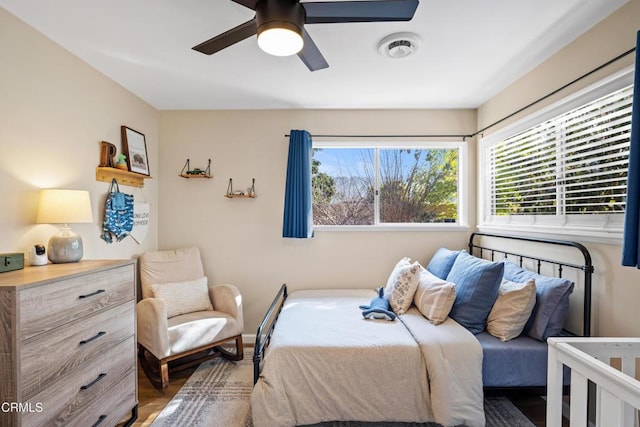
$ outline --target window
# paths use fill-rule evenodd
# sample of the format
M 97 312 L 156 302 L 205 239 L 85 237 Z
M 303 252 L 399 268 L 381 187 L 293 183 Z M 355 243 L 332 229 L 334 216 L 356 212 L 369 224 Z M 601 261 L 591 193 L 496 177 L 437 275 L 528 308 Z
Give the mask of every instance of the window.
M 481 164 L 485 181 L 483 192 L 483 225 L 507 225 L 511 227 L 539 227 L 554 232 L 562 226 L 562 234 L 609 234 L 622 232 L 625 203 L 633 87 L 624 73 L 608 81 L 550 109 L 553 113 L 552 117 L 525 120 L 526 126 L 518 125 L 482 142 L 484 160 Z
M 460 164 L 464 161 L 463 146 L 460 142 L 413 146 L 395 146 L 349 145 L 337 143 L 314 143 L 312 174 L 314 225 L 319 226 L 392 226 L 414 224 L 461 224 L 461 205 Z

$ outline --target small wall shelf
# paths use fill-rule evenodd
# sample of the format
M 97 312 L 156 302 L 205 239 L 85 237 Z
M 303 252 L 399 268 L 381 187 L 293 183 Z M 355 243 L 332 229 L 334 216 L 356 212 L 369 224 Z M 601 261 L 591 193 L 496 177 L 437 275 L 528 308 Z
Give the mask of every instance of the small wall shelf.
M 190 159 L 187 160 L 179 176 L 185 178 L 189 179 L 194 178 L 207 178 L 209 179 L 213 177 L 211 174 L 211 159 L 208 159 L 208 163 L 206 169 L 204 170 L 198 168 L 190 169 Z
M 255 178 L 252 179 L 252 185 L 248 190 L 248 194 L 241 191 L 233 191 L 232 177 L 231 179 L 230 177 L 227 192 L 224 196 L 228 198 L 256 198 L 257 196 L 255 192 Z
M 96 168 L 96 180 L 109 183 L 115 178 L 119 184 L 134 187 L 144 187 L 144 179 L 148 179 L 152 177 L 137 173 L 109 167 L 99 167 Z
M 231 198 L 255 198 L 257 197 L 256 195 L 250 196 L 252 195 L 240 194 L 225 194 L 224 197 Z
M 180 174 L 179 176 L 183 178 L 192 179 L 205 178 L 210 179 L 214 177 L 210 175 L 196 174 Z

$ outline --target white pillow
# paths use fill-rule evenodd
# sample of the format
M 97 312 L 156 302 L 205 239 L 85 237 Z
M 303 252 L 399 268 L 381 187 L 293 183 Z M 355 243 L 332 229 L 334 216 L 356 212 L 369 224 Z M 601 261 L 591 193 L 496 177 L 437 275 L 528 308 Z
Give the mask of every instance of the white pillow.
M 410 258 L 404 257 L 395 265 L 393 269 L 388 278 L 384 291 L 384 295 L 386 296 L 390 294 L 394 284 L 396 276 L 397 276 L 401 268 L 411 265 Z
M 455 288 L 455 284 L 439 278 L 427 270 L 423 270 L 420 275 L 417 289 L 414 296 L 414 303 L 421 313 L 436 326 L 446 320 L 454 304 L 456 293 Z
M 206 275 L 201 278 L 191 281 L 157 284 L 149 285 L 154 297 L 161 299 L 167 309 L 167 317 L 169 318 L 183 314 L 199 311 L 213 310 L 208 291 L 208 281 Z
M 389 277 L 384 296 L 388 299 L 391 309 L 398 315 L 404 314 L 410 307 L 413 300 L 414 294 L 418 285 L 418 279 L 420 272 L 424 270 L 422 266 L 417 262 L 411 263 L 409 258 L 405 257 L 397 263 Z
M 500 285 L 498 297 L 487 319 L 487 331 L 492 335 L 498 338 L 502 341 L 507 341 L 517 337 L 521 334 L 524 327 L 531 314 L 536 301 L 536 291 L 535 280 L 531 279 L 525 283 L 517 283 L 504 279 Z

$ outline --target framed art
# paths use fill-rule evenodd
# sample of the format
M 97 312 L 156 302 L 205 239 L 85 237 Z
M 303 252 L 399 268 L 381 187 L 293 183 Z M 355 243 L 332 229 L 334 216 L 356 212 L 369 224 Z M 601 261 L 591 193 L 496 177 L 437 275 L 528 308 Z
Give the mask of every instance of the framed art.
M 145 135 L 125 126 L 121 126 L 122 148 L 125 156 L 129 171 L 149 176 L 150 175 L 148 157 L 146 146 Z

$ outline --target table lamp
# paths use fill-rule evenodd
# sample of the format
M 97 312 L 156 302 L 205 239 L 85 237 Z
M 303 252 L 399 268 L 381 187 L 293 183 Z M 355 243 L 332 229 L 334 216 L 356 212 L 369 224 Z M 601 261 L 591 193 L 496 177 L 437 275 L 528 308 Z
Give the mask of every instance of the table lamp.
M 68 224 L 75 223 L 93 223 L 89 192 L 80 190 L 45 189 L 41 190 L 36 223 L 63 224 L 59 233 L 51 237 L 48 243 L 48 258 L 53 263 L 69 263 L 79 261 L 83 255 L 83 245 L 82 238 L 70 229 Z

